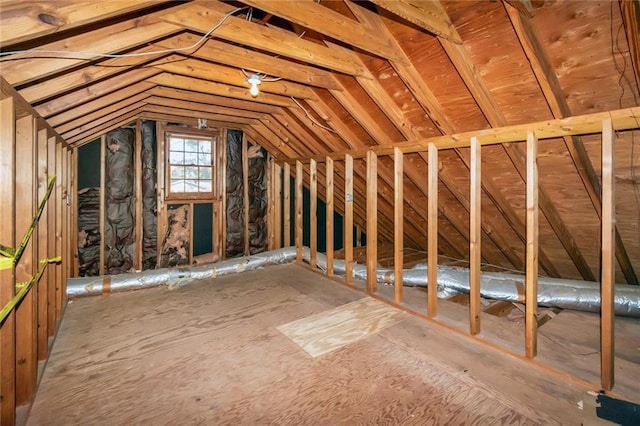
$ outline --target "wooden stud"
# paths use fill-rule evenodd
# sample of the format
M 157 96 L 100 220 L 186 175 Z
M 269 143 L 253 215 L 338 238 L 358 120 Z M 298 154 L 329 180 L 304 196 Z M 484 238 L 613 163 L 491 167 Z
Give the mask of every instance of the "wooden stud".
M 15 186 L 16 196 L 15 221 L 15 241 L 19 242 L 30 227 L 36 208 L 36 190 L 34 163 L 35 154 L 34 149 L 35 141 L 35 120 L 33 116 L 28 115 L 16 121 Z M 24 298 L 16 310 L 16 406 L 30 403 L 36 387 L 37 369 L 37 332 L 36 328 L 37 312 L 37 287 L 34 287 Z M 16 266 L 16 282 L 29 282 L 37 270 L 37 256 L 36 245 L 32 236 L 20 260 Z
M 227 160 L 226 162 L 227 154 L 227 129 L 223 128 L 220 134 L 221 142 L 219 146 L 221 163 L 220 161 L 220 200 L 221 218 L 220 223 L 221 227 L 220 244 L 220 258 L 223 259 L 226 257 L 227 220 L 226 207 L 227 207 L 226 200 L 226 172 Z
M 99 193 L 100 197 L 99 227 L 100 238 L 99 259 L 99 274 L 104 276 L 105 272 L 105 218 L 106 210 L 105 206 L 106 186 L 106 135 L 102 135 L 101 139 L 100 158 L 100 186 Z M 158 150 L 158 156 L 160 156 L 160 150 Z M 158 253 L 160 253 L 160 249 L 158 245 Z
M 273 182 L 274 188 L 274 204 L 275 238 L 275 248 L 282 248 L 282 167 L 273 161 L 273 156 L 272 159 L 274 166 Z
M 614 371 L 615 343 L 614 332 L 615 308 L 614 310 L 615 258 L 614 234 L 615 230 L 615 164 L 614 160 L 615 148 L 615 137 L 611 119 L 604 119 L 602 126 L 602 227 L 601 294 L 601 385 L 604 390 L 611 390 L 614 385 Z
M 37 321 L 37 356 L 38 360 L 46 360 L 48 353 L 48 282 L 49 272 L 47 267 L 43 273 L 40 280 L 37 285 L 38 298 Z M 38 202 L 43 199 L 46 193 L 48 184 L 48 168 L 47 147 L 48 141 L 47 128 L 38 130 L 37 137 L 37 198 Z M 37 245 L 38 259 L 50 258 L 49 249 L 48 226 L 48 210 L 46 207 L 42 212 L 35 236 L 37 235 Z
M 367 153 L 367 245 L 367 291 L 374 294 L 377 290 L 377 200 L 377 155 L 373 150 Z
M 267 190 L 267 207 L 266 211 L 267 229 L 267 250 L 274 250 L 275 233 L 274 226 L 275 223 L 274 218 L 275 191 L 273 177 L 274 169 L 275 165 L 271 156 L 267 154 L 266 178 L 267 182 L 266 186 Z
M 295 236 L 296 252 L 296 263 L 302 263 L 303 229 L 303 220 L 302 216 L 303 212 L 303 167 L 301 162 L 296 162 L 296 182 L 295 180 L 296 188 L 295 200 L 296 220 Z
M 135 137 L 134 172 L 135 192 L 135 209 L 134 213 L 135 221 L 135 234 L 134 238 L 135 248 L 135 256 L 133 260 L 133 265 L 136 270 L 142 270 L 143 240 L 143 216 L 142 173 L 142 146 L 143 144 L 141 130 L 141 119 L 136 120 Z
M 480 332 L 480 315 L 481 311 L 480 300 L 481 255 L 481 146 L 477 137 L 471 137 L 471 164 L 470 171 L 471 175 L 470 201 L 471 208 L 470 215 L 470 304 L 469 309 L 470 332 L 473 336 Z
M 355 241 L 355 246 L 357 247 L 361 247 L 362 245 L 362 228 L 358 225 L 356 225 L 355 230 L 355 236 L 356 234 Z
M 334 272 L 333 267 L 334 269 L 334 164 L 332 159 L 327 158 L 326 163 L 326 171 L 325 175 L 326 179 L 326 198 L 326 256 L 326 274 L 329 276 L 333 276 Z
M 63 256 L 63 207 L 64 203 L 63 192 L 63 160 L 62 162 L 63 146 L 59 141 L 56 145 L 55 155 L 56 163 L 56 190 L 55 194 L 56 202 L 56 211 L 55 215 L 56 221 L 56 225 L 55 230 L 56 240 L 55 244 L 56 248 L 56 255 Z M 60 321 L 62 317 L 62 302 L 63 298 L 62 291 L 63 271 L 62 261 L 55 266 L 56 299 L 56 320 Z
M 353 279 L 353 224 L 354 218 L 353 214 L 354 208 L 353 177 L 353 172 L 354 168 L 352 155 L 346 154 L 345 157 L 345 201 L 344 234 L 345 270 L 345 284 L 350 285 Z
M 243 131 L 242 148 L 242 159 L 243 181 L 243 210 L 244 214 L 243 218 L 244 224 L 244 256 L 249 255 L 250 246 L 249 223 L 249 182 L 248 177 L 249 173 L 248 158 L 248 142 L 246 134 Z
M 74 148 L 69 150 L 70 190 L 70 198 L 71 202 L 69 210 L 71 234 L 71 242 L 70 247 L 72 263 L 70 271 L 70 277 L 77 277 L 79 273 L 78 242 L 78 225 L 77 210 L 78 176 L 77 160 L 78 150 Z
M 526 256 L 525 325 L 525 353 L 528 358 L 534 358 L 537 354 L 537 306 L 538 284 L 538 248 L 539 226 L 538 218 L 539 214 L 538 199 L 538 190 L 539 186 L 537 161 L 538 149 L 538 142 L 534 132 L 530 130 L 527 140 L 527 191 L 526 195 L 527 201 L 527 233 Z
M 189 239 L 189 247 L 188 260 L 188 264 L 192 264 L 193 260 L 193 246 L 194 234 L 193 236 L 194 228 L 194 203 L 189 203 Z
M 56 331 L 56 265 L 50 264 L 48 267 L 48 293 L 47 297 L 48 303 L 48 317 L 47 322 L 48 336 L 51 337 L 55 335 Z M 60 202 L 53 191 L 47 204 L 48 216 L 47 226 L 48 228 L 48 243 L 50 256 L 56 256 L 59 254 L 56 250 L 56 204 Z M 56 177 L 56 137 L 53 136 L 48 139 L 47 151 L 48 149 L 48 174 Z
M 15 215 L 11 213 L 5 215 L 4 212 L 14 212 L 16 200 L 15 195 L 15 136 L 15 110 L 13 97 L 8 97 L 0 101 L 0 153 L 0 179 L 3 183 L 0 187 L 0 204 L 3 210 L 2 223 L 0 227 L 0 242 L 11 247 L 15 247 Z M 0 423 L 10 425 L 15 424 L 15 374 L 16 360 L 15 356 L 16 334 L 16 316 L 14 310 L 7 317 L 0 328 L 0 392 L 3 396 L 0 400 Z M 4 306 L 15 296 L 15 268 L 0 270 L 0 306 Z
M 310 166 L 310 224 L 310 267 L 315 268 L 317 264 L 317 191 L 317 162 L 311 159 Z
M 284 193 L 284 209 L 283 226 L 284 247 L 291 247 L 291 216 L 290 212 L 291 208 L 290 203 L 290 191 L 291 167 L 289 163 L 284 163 L 284 175 L 283 179 Z
M 404 235 L 403 226 L 404 217 L 403 212 L 403 206 L 404 202 L 403 193 L 403 178 L 404 174 L 403 167 L 403 153 L 397 147 L 394 151 L 394 242 L 394 299 L 395 303 L 400 304 L 403 300 L 403 275 L 404 259 L 403 236 Z
M 438 150 L 435 145 L 430 144 L 428 150 L 428 246 L 427 250 L 428 262 L 428 283 L 427 306 L 427 314 L 429 318 L 434 318 L 437 314 L 437 296 L 438 266 L 438 179 Z

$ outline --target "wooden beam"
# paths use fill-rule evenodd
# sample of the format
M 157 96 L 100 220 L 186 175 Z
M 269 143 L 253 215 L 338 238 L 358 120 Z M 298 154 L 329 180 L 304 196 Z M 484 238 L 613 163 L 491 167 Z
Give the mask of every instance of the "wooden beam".
M 354 203 L 353 180 L 353 170 L 354 172 L 353 157 L 349 154 L 344 154 L 345 166 L 345 201 L 344 234 L 345 270 L 345 284 L 351 285 L 353 278 L 353 219 Z
M 311 268 L 315 268 L 317 265 L 317 201 L 318 193 L 317 170 L 317 162 L 313 160 L 310 163 L 309 181 L 310 179 L 310 213 L 309 211 L 310 219 L 310 264 Z
M 142 172 L 142 145 L 143 145 L 141 129 L 141 119 L 136 120 L 134 147 L 134 176 L 135 188 L 134 190 L 135 204 L 134 216 L 135 220 L 135 233 L 134 237 L 135 251 L 135 256 L 133 260 L 133 265 L 136 270 L 142 270 L 143 242 L 143 192 L 142 183 L 143 179 Z
M 394 303 L 401 304 L 403 300 L 403 280 L 404 256 L 403 235 L 404 237 L 403 224 L 404 220 L 403 209 L 404 200 L 403 193 L 403 179 L 404 175 L 403 166 L 403 154 L 399 149 L 395 149 L 394 152 L 394 241 Z
M 248 177 L 249 173 L 248 158 L 248 142 L 246 133 L 243 132 L 242 145 L 242 162 L 243 184 L 243 212 L 244 234 L 244 254 L 245 256 L 249 255 L 250 244 L 249 243 L 250 238 L 249 229 L 249 210 L 250 206 L 249 197 L 249 182 Z
M 312 2 L 298 2 L 294 8 L 286 2 L 276 2 L 265 0 L 246 0 L 245 3 L 315 31 L 378 56 L 382 58 L 400 60 L 388 39 L 381 37 L 375 28 L 366 26 L 361 23 L 318 3 Z
M 27 116 L 16 120 L 15 181 L 16 200 L 15 213 L 15 241 L 20 241 L 31 225 L 36 208 L 36 198 L 35 167 L 34 163 L 35 155 L 34 148 L 36 144 L 35 135 L 35 116 Z M 37 363 L 37 287 L 30 290 L 16 309 L 16 406 L 29 403 L 36 389 Z M 37 254 L 35 241 L 31 237 L 15 270 L 15 276 L 16 282 L 29 282 L 37 269 Z
M 428 239 L 428 246 L 427 250 L 428 260 L 428 265 L 427 312 L 428 318 L 434 318 L 437 314 L 437 302 L 438 258 L 438 149 L 432 143 L 428 150 L 428 231 L 427 235 Z
M 0 47 L 4 49 L 9 46 L 58 32 L 65 31 L 85 25 L 146 8 L 159 3 L 154 0 L 120 0 L 116 2 L 105 2 L 98 4 L 92 1 L 57 0 L 55 1 L 42 1 L 35 3 L 16 2 L 12 4 L 3 5 L 3 13 L 0 17 Z
M 471 206 L 470 219 L 470 304 L 469 309 L 470 335 L 477 335 L 480 331 L 480 315 L 481 311 L 480 298 L 481 256 L 481 196 L 482 192 L 481 187 L 481 146 L 477 138 L 471 138 L 470 199 Z
M 48 327 L 48 282 L 49 272 L 47 267 L 43 273 L 40 280 L 37 285 L 37 358 L 39 360 L 45 360 L 48 355 L 48 338 L 49 334 Z M 48 181 L 48 152 L 47 148 L 48 142 L 48 136 L 46 127 L 37 130 L 37 138 L 36 145 L 37 149 L 36 156 L 37 165 L 36 176 L 37 187 L 36 198 L 38 202 L 43 199 L 47 191 Z M 37 231 L 32 238 L 34 238 L 37 246 L 38 259 L 43 259 L 51 257 L 49 251 L 48 224 L 48 215 L 49 211 L 46 207 L 42 213 L 38 224 Z M 36 267 L 40 267 L 39 263 Z
M 47 327 L 49 337 L 53 337 L 56 333 L 56 275 L 55 271 L 56 265 L 52 264 L 48 266 L 48 288 Z M 48 218 L 47 228 L 48 226 L 49 251 L 50 255 L 57 256 L 56 247 L 56 206 L 60 201 L 53 192 L 47 202 Z M 56 165 L 56 149 L 57 141 L 55 136 L 50 136 L 47 144 L 48 168 L 48 174 L 54 176 L 57 174 Z
M 296 186 L 295 202 L 296 218 L 295 238 L 296 248 L 296 259 L 297 263 L 302 263 L 303 229 L 303 222 L 302 218 L 303 210 L 303 166 L 301 162 L 296 162 L 296 178 L 295 182 Z
M 525 353 L 527 358 L 534 358 L 537 354 L 537 308 L 538 286 L 538 255 L 539 225 L 538 190 L 539 186 L 538 173 L 538 142 L 534 132 L 530 132 L 527 141 L 527 171 L 526 192 L 527 214 L 526 277 L 525 304 Z
M 640 91 L 640 5 L 637 0 L 621 0 L 620 4 L 623 23 L 625 30 L 633 67 L 637 89 Z
M 63 146 L 59 142 L 56 146 L 56 151 L 55 155 L 56 161 L 56 190 L 55 194 L 56 202 L 56 209 L 55 213 L 56 221 L 56 247 L 55 251 L 57 255 L 63 256 L 63 213 L 64 209 L 63 206 L 65 202 L 64 198 L 63 167 Z M 62 282 L 64 278 L 63 273 L 63 267 L 61 262 L 55 266 L 56 281 L 56 301 L 55 299 L 56 320 L 60 321 L 62 317 L 63 305 Z
M 311 66 L 295 63 L 286 59 L 263 53 L 230 43 L 210 39 L 193 52 L 188 51 L 189 56 L 215 62 L 233 67 L 245 69 L 249 72 L 254 72 L 267 75 L 271 77 L 278 77 L 303 84 L 330 89 L 336 89 L 335 81 L 330 72 Z M 178 48 L 193 45 L 200 38 L 192 34 L 186 33 L 164 40 L 154 44 L 164 48 Z
M 290 183 L 291 175 L 290 166 L 287 162 L 284 165 L 284 176 L 283 180 L 284 188 L 284 216 L 283 220 L 284 224 L 284 247 L 290 247 L 291 243 L 291 217 L 290 212 L 291 208 L 290 203 Z
M 186 90 L 158 86 L 145 91 L 150 95 L 161 98 L 185 101 L 213 106 L 221 107 L 240 112 L 271 114 L 275 114 L 280 112 L 280 108 L 273 106 L 252 101 L 247 101 L 220 96 Z
M 326 190 L 326 257 L 326 274 L 329 276 L 333 276 L 334 260 L 334 167 L 333 160 L 327 157 L 326 164 L 326 182 L 325 186 Z
M 530 0 L 503 0 L 510 5 L 521 14 L 525 16 L 530 18 L 534 16 L 534 8 Z
M 100 186 L 99 193 L 100 197 L 99 216 L 99 229 L 100 237 L 99 260 L 99 273 L 101 276 L 105 274 L 105 245 L 106 243 L 104 239 L 105 233 L 105 220 L 106 208 L 105 204 L 106 190 L 106 134 L 103 134 L 100 139 Z M 158 149 L 158 157 L 160 160 L 160 154 L 162 149 Z M 159 143 L 157 148 L 162 148 L 163 144 Z M 163 164 L 161 161 L 159 164 Z
M 282 167 L 275 163 L 272 157 L 273 169 L 274 171 L 272 180 L 274 188 L 274 203 L 275 239 L 274 243 L 276 248 L 282 248 Z
M 242 18 L 231 16 L 225 20 L 224 24 L 217 28 L 213 36 L 218 38 L 298 60 L 307 63 L 351 75 L 359 74 L 362 70 L 346 58 L 340 57 L 326 48 L 313 42 L 302 39 L 296 34 L 279 29 L 267 27 L 256 23 L 249 22 Z M 179 10 L 174 13 L 167 14 L 163 17 L 165 21 L 203 33 L 209 32 L 213 22 L 220 22 L 226 15 L 231 13 L 235 10 L 232 6 L 221 3 L 209 3 L 205 4 L 191 3 L 188 8 Z
M 377 195 L 378 197 L 377 184 L 378 173 L 377 170 L 377 156 L 373 151 L 369 151 L 367 155 L 367 248 L 367 293 L 375 293 L 377 290 L 377 246 L 378 242 L 377 231 Z
M 440 8 L 434 6 L 432 2 L 416 0 L 371 0 L 375 4 L 441 38 L 449 40 L 455 43 L 463 43 L 449 18 Z
M 230 98 L 261 103 L 269 105 L 282 106 L 287 107 L 295 105 L 291 99 L 283 96 L 267 93 L 263 93 L 254 99 L 247 89 L 228 85 L 207 80 L 200 79 L 164 72 L 147 79 L 147 81 L 156 85 L 193 91 L 207 93 L 213 95 L 222 96 Z
M 90 60 L 100 58 L 94 53 L 107 54 L 121 52 L 172 34 L 183 29 L 179 26 L 157 21 L 157 16 L 165 11 L 147 15 L 141 19 L 132 19 L 62 39 L 54 42 L 39 46 L 39 50 L 73 51 L 92 52 L 91 54 L 62 56 L 58 54 L 42 54 L 34 58 L 32 54 L 20 53 L 3 57 L 3 77 L 14 86 L 20 86 L 43 79 L 70 69 L 79 65 L 85 65 Z M 184 3 L 177 8 L 185 8 Z
M 16 165 L 15 161 L 16 141 L 16 123 L 14 97 L 8 96 L 3 93 L 0 102 L 0 153 L 0 181 L 4 183 L 0 188 L 0 205 L 9 212 L 14 212 L 16 207 L 15 186 L 15 179 Z M 14 309 L 0 326 L 0 392 L 3 396 L 0 400 L 0 423 L 11 425 L 15 424 L 15 390 L 16 360 L 15 356 L 16 334 L 16 317 Z M 4 306 L 15 296 L 15 267 L 0 270 L 0 306 Z M 15 228 L 15 214 L 11 213 L 4 216 L 0 228 L 0 242 L 11 247 L 16 247 Z
M 393 154 L 393 148 L 398 147 L 406 154 L 428 150 L 428 146 L 431 142 L 440 150 L 445 149 L 470 147 L 469 140 L 473 137 L 477 138 L 480 145 L 485 146 L 526 140 L 528 131 L 534 130 L 539 140 L 556 138 L 566 136 L 600 133 L 603 119 L 611 118 L 615 130 L 620 131 L 640 128 L 638 121 L 640 117 L 640 107 L 632 107 L 623 109 L 588 114 L 560 119 L 555 119 L 523 124 L 485 129 L 394 143 L 392 146 L 377 146 L 362 148 L 356 148 L 349 151 L 353 158 L 365 158 L 369 150 L 380 156 Z M 309 162 L 312 157 L 317 161 L 324 161 L 326 155 L 303 158 L 291 158 L 286 161 L 293 163 L 297 161 Z M 328 154 L 334 160 L 341 158 L 347 152 L 341 151 Z
M 241 69 L 226 66 L 197 59 L 187 58 L 180 55 L 173 55 L 168 59 L 176 59 L 173 61 L 169 61 L 156 65 L 155 67 L 164 71 L 178 75 L 187 76 L 238 87 L 248 92 L 247 78 Z M 265 81 L 259 86 L 260 94 L 269 93 L 284 96 L 292 96 L 297 98 L 310 99 L 315 98 L 315 94 L 309 87 L 289 81 Z
M 614 366 L 615 352 L 615 311 L 614 307 L 615 295 L 615 252 L 614 240 L 615 216 L 615 136 L 611 119 L 605 119 L 602 124 L 602 213 L 601 238 L 602 244 L 601 279 L 601 387 L 606 390 L 611 390 L 614 385 L 615 370 Z

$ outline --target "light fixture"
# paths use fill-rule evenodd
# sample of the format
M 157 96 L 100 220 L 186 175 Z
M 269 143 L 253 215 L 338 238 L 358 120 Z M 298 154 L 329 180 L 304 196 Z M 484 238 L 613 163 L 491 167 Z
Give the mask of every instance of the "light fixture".
M 250 74 L 252 75 L 248 76 L 247 83 L 251 85 L 250 89 L 249 91 L 252 97 L 257 97 L 259 93 L 258 85 L 261 84 L 262 80 L 260 76 L 257 74 Z

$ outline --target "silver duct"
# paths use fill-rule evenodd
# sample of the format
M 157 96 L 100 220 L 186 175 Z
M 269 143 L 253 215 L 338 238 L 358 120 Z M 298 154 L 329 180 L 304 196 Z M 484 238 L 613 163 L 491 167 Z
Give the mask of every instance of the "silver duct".
M 139 289 L 163 285 L 181 285 L 196 280 L 253 270 L 270 265 L 292 262 L 296 257 L 296 247 L 289 247 L 250 256 L 231 259 L 212 264 L 178 268 L 170 268 L 144 271 L 136 274 L 125 274 L 112 276 L 109 291 L 116 292 Z M 600 291 L 598 283 L 583 281 L 538 277 L 538 305 L 592 312 L 600 312 Z M 494 272 L 482 272 L 481 277 L 481 295 L 485 298 L 515 302 L 524 302 L 524 293 L 525 279 L 524 275 Z M 469 269 L 446 266 L 438 266 L 438 289 L 441 296 L 458 292 L 469 293 Z M 640 287 L 627 285 L 615 285 L 615 311 L 617 315 L 635 317 L 640 317 Z M 69 278 L 67 288 L 67 296 L 78 297 L 103 294 L 106 290 L 103 277 Z M 427 265 L 419 265 L 413 268 L 403 271 L 403 284 L 407 286 L 427 287 Z M 394 271 L 390 269 L 377 268 L 377 281 L 381 283 L 394 284 Z M 366 265 L 354 264 L 353 270 L 355 278 L 366 279 Z M 345 271 L 344 260 L 334 260 L 334 272 L 338 275 L 344 275 Z M 317 263 L 319 269 L 326 270 L 326 257 L 318 252 Z M 303 250 L 303 258 L 308 262 L 310 258 L 310 251 L 306 246 Z

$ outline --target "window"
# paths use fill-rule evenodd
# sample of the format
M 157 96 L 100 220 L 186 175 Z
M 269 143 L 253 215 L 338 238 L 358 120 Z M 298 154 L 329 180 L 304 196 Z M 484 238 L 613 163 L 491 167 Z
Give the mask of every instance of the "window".
M 168 193 L 175 198 L 197 198 L 201 196 L 213 196 L 213 154 L 215 150 L 215 138 L 191 135 L 168 134 Z

